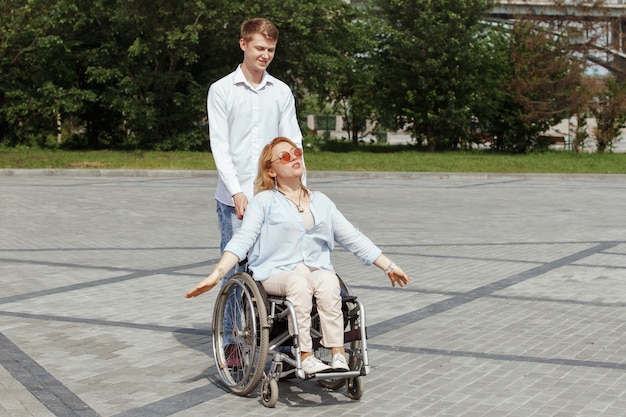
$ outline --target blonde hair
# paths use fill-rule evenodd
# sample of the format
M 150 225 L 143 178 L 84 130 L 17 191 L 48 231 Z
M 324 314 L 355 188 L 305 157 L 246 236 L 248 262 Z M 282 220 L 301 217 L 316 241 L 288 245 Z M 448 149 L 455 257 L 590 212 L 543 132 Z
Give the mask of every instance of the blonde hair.
M 270 176 L 268 172 L 271 166 L 273 148 L 280 143 L 286 142 L 296 149 L 297 145 L 293 141 L 285 137 L 276 137 L 261 150 L 258 162 L 258 172 L 254 184 L 254 194 L 258 194 L 260 192 L 273 189 L 278 186 L 276 178 Z M 304 185 L 300 185 L 306 194 L 308 191 Z
M 246 20 L 242 24 L 240 30 L 240 38 L 244 39 L 247 42 L 251 41 L 254 35 L 258 33 L 270 40 L 276 42 L 278 41 L 279 31 L 273 23 L 267 19 L 263 18 L 254 18 Z

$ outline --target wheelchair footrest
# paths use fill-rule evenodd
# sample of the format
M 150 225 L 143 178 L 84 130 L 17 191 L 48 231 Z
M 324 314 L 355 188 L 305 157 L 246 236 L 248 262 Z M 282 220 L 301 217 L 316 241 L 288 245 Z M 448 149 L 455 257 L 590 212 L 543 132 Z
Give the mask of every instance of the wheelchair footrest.
M 307 375 L 307 379 L 346 379 L 353 378 L 357 377 L 361 375 L 361 371 L 336 371 L 330 370 L 328 371 L 321 372 L 311 375 Z

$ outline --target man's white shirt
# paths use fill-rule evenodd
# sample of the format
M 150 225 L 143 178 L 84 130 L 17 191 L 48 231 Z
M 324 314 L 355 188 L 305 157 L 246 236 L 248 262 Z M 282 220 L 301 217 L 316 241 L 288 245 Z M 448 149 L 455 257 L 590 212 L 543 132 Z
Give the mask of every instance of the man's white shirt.
M 286 84 L 271 75 L 266 71 L 260 84 L 255 89 L 247 82 L 240 66 L 235 70 L 210 86 L 207 101 L 207 108 L 211 148 L 219 175 L 215 198 L 222 203 L 233 206 L 232 195 L 243 191 L 250 200 L 253 195 L 253 183 L 256 176 L 259 155 L 264 146 L 277 136 L 286 136 L 302 148 L 302 134 L 296 117 L 295 102 L 292 92 Z

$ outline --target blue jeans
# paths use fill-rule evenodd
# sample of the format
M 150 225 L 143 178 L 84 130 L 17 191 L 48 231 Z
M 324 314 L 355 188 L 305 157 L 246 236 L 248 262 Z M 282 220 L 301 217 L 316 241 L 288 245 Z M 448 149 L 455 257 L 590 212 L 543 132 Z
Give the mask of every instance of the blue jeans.
M 240 229 L 242 221 L 237 218 L 235 208 L 227 205 L 216 200 L 216 210 L 220 227 L 221 238 L 220 245 L 220 253 L 223 253 L 227 244 L 231 239 L 236 230 Z M 230 292 L 228 299 L 225 306 L 224 319 L 224 344 L 233 344 L 236 342 L 234 336 L 235 332 L 234 323 L 239 323 L 241 327 L 241 292 L 238 286 L 235 290 Z M 226 273 L 222 281 L 222 286 L 230 276 L 238 272 L 242 272 L 243 268 L 239 265 L 237 265 Z

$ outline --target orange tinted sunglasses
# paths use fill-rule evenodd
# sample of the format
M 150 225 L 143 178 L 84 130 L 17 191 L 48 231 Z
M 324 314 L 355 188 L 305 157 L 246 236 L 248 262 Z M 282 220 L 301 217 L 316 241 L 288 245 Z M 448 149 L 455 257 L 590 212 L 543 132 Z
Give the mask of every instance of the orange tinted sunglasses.
M 287 152 L 283 152 L 279 153 L 278 158 L 269 162 L 273 163 L 278 161 L 282 164 L 286 164 L 296 159 L 301 158 L 303 153 L 302 149 L 298 148 L 292 148 L 291 151 Z M 293 156 L 295 158 L 292 158 L 292 154 Z

